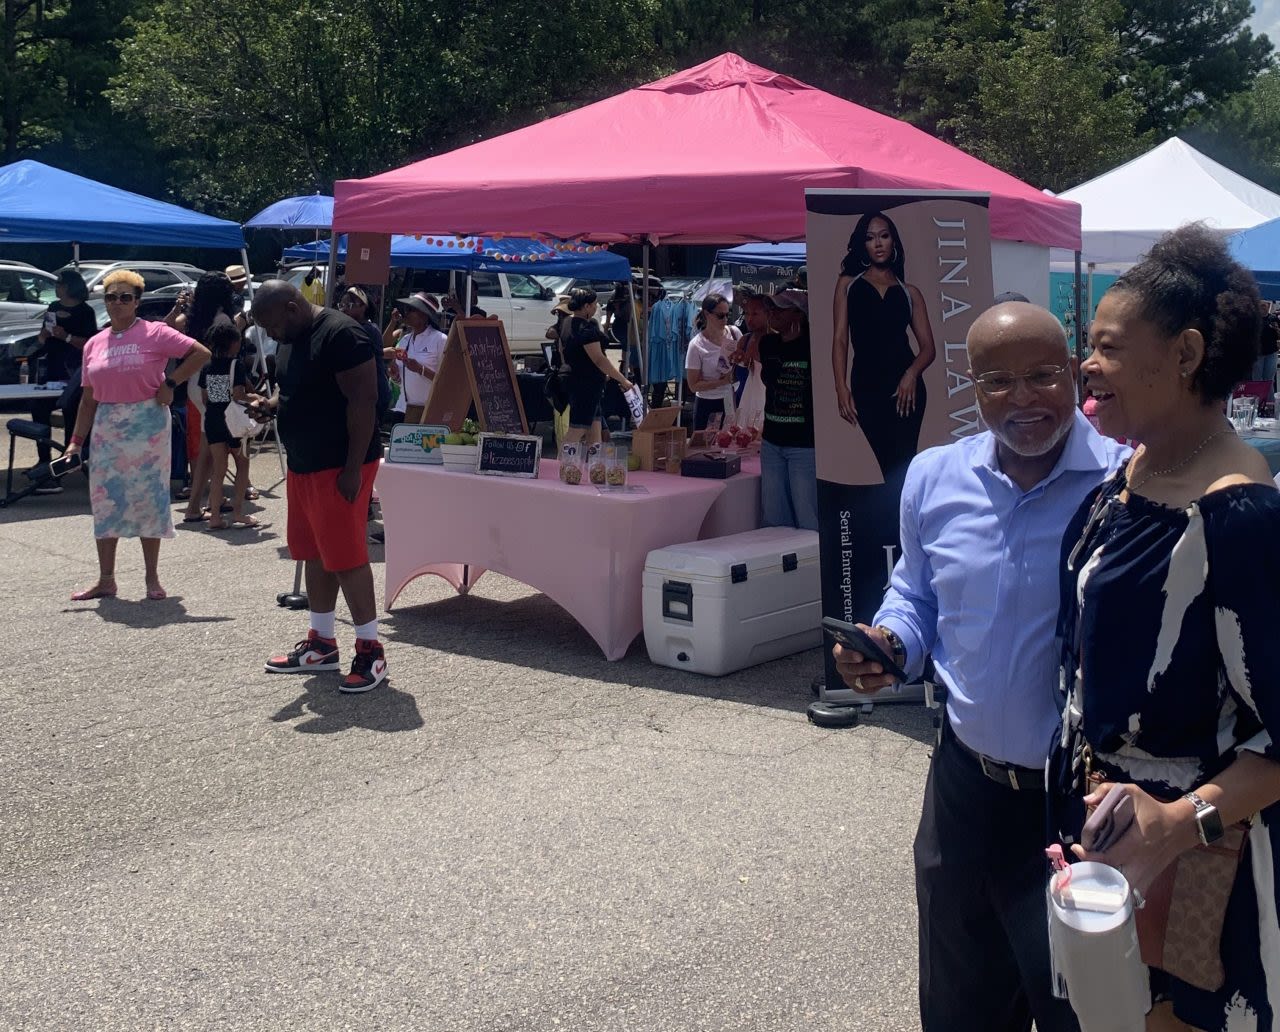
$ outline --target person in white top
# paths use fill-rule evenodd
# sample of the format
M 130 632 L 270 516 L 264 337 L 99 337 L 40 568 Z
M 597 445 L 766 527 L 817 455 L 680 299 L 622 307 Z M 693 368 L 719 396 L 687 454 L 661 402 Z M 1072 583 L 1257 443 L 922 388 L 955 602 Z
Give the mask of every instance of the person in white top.
M 384 336 L 385 358 L 398 363 L 405 405 L 404 423 L 417 423 L 421 421 L 447 341 L 441 328 L 443 321 L 441 306 L 435 298 L 420 291 L 409 297 L 397 299 L 397 303 L 405 309 L 393 309 Z
M 723 413 L 726 424 L 732 421 L 734 410 L 733 396 L 734 374 L 733 358 L 741 338 L 741 331 L 729 324 L 730 304 L 722 294 L 712 293 L 703 300 L 698 319 L 699 332 L 690 340 L 686 358 L 686 374 L 690 389 L 695 391 L 694 430 L 705 429 L 712 413 Z

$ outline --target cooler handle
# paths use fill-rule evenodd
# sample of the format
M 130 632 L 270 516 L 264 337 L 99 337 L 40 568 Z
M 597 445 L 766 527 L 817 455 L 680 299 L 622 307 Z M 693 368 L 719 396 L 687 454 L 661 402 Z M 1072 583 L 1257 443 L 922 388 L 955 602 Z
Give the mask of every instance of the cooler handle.
M 798 567 L 798 557 L 796 553 L 787 553 L 782 556 L 782 564 L 783 572 L 794 572 Z
M 678 620 L 693 623 L 693 595 L 692 586 L 689 582 L 671 581 L 664 581 L 662 591 L 662 614 L 665 619 Z

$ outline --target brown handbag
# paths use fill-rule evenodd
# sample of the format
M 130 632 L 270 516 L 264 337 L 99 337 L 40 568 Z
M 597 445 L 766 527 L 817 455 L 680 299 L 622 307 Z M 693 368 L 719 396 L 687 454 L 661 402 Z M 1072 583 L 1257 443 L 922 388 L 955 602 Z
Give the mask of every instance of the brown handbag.
M 1134 911 L 1141 958 L 1147 966 L 1158 968 L 1195 987 L 1211 992 L 1221 988 L 1226 978 L 1221 958 L 1221 942 L 1226 912 L 1247 840 L 1250 822 L 1246 821 L 1227 826 L 1222 839 L 1211 845 L 1200 845 L 1180 856 L 1156 877 L 1145 895 L 1143 906 Z M 1086 793 L 1108 780 L 1104 771 L 1093 769 L 1092 749 L 1085 745 Z
M 1226 980 L 1221 957 L 1221 942 L 1226 912 L 1247 840 L 1249 823 L 1243 822 L 1226 827 L 1223 838 L 1210 846 L 1201 845 L 1179 857 L 1156 878 L 1146 894 L 1144 907 L 1135 911 L 1141 958 L 1145 964 L 1162 970 L 1199 989 L 1216 992 Z

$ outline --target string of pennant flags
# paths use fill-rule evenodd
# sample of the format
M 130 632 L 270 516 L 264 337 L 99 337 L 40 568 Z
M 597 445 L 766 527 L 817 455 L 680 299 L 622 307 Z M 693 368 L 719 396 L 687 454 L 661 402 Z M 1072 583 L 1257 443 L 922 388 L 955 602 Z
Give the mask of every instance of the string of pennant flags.
M 486 245 L 486 241 L 497 243 L 506 236 L 499 233 L 486 238 L 466 237 L 439 237 L 414 234 L 414 240 L 424 241 L 428 246 L 450 248 L 482 254 L 494 260 L 517 263 L 522 262 L 536 262 L 546 260 L 544 255 L 511 253 Z M 543 236 L 535 235 L 532 239 L 554 251 L 564 253 L 593 253 L 607 250 L 607 244 L 588 244 L 572 241 L 559 240 Z

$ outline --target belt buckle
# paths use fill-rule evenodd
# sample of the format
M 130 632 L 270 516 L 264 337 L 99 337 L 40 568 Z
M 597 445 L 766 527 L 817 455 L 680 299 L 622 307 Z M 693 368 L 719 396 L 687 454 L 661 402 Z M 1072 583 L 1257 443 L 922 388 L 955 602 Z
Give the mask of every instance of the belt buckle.
M 980 753 L 979 758 L 980 767 L 985 776 L 994 781 L 1006 783 L 1015 790 L 1020 790 L 1016 772 L 1009 767 L 998 764 Z

